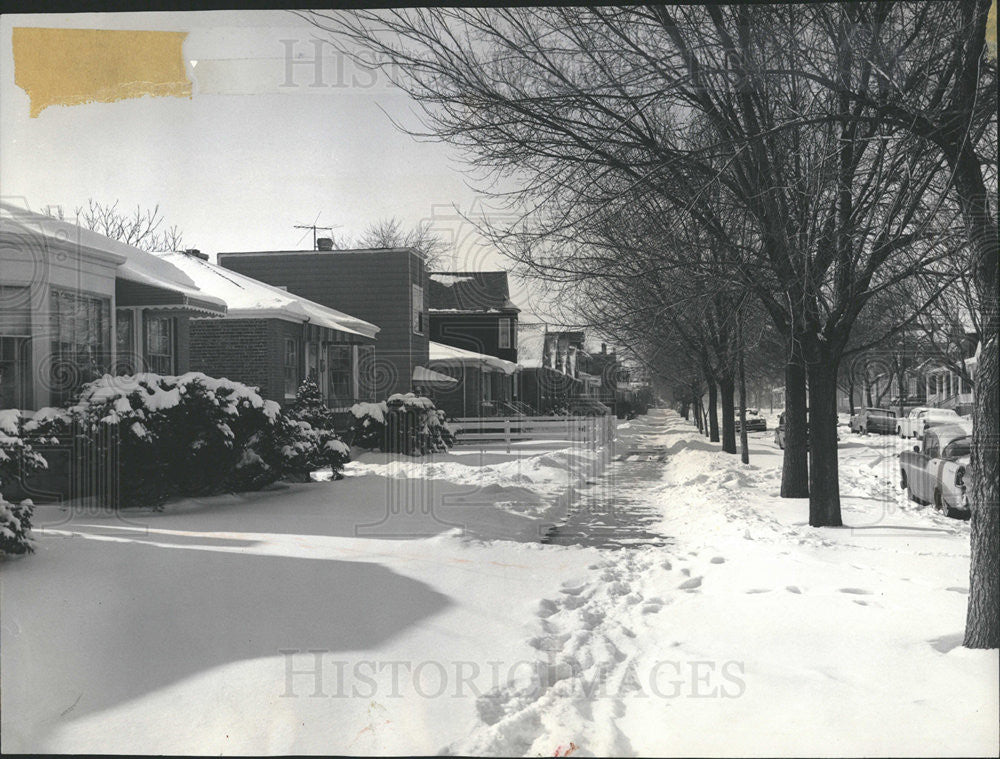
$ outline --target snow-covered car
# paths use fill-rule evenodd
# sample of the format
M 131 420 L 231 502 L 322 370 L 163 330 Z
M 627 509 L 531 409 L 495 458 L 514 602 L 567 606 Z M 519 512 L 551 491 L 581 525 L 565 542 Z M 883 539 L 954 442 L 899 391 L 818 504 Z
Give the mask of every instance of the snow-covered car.
M 896 413 L 888 409 L 869 407 L 864 409 L 852 418 L 851 425 L 852 431 L 867 433 L 893 434 L 896 430 Z
M 759 409 L 754 409 L 748 408 L 746 411 L 747 431 L 766 431 L 766 419 L 760 414 Z M 740 433 L 741 423 L 738 412 L 735 421 L 735 428 L 737 433 Z
M 926 428 L 920 443 L 910 451 L 903 451 L 900 455 L 901 488 L 906 489 L 909 499 L 922 503 L 930 503 L 947 515 L 957 512 L 969 512 L 968 491 L 970 475 L 968 470 L 971 450 L 971 426 L 963 423 L 949 424 L 936 424 Z
M 946 422 L 955 423 L 961 423 L 961 418 L 953 409 L 941 409 L 929 407 L 918 407 L 911 410 L 907 416 L 897 419 L 896 434 L 903 438 L 917 438 L 922 437 L 924 430 L 929 424 Z

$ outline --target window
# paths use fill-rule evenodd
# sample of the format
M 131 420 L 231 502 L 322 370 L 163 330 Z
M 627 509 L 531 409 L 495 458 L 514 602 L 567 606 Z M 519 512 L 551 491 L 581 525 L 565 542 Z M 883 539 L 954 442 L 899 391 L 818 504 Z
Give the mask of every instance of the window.
M 128 309 L 117 309 L 116 314 L 116 354 L 115 375 L 131 375 L 139 371 L 140 362 L 135 354 L 135 311 Z
M 29 398 L 31 372 L 30 351 L 31 320 L 30 315 L 30 289 L 25 286 L 0 285 L 0 409 L 9 408 L 26 408 L 31 406 Z
M 162 375 L 173 375 L 175 371 L 175 341 L 174 318 L 166 316 L 154 316 L 146 314 L 145 319 L 145 363 L 146 371 Z
M 424 334 L 423 295 L 423 288 L 416 285 L 412 285 L 412 299 L 411 303 L 412 311 L 412 331 L 417 334 Z
M 298 357 L 297 344 L 295 340 L 290 338 L 286 338 L 285 343 L 283 373 L 284 371 L 284 394 L 286 398 L 291 398 L 295 396 L 299 385 L 298 366 Z
M 941 457 L 949 459 L 954 459 L 971 455 L 971 437 L 962 437 L 953 441 L 946 446 Z
M 109 367 L 111 330 L 110 321 L 110 299 L 87 296 L 72 292 L 53 289 L 51 293 L 51 311 L 53 326 L 52 354 L 50 369 L 50 384 L 53 402 L 58 403 L 68 399 L 82 385 L 103 375 Z
M 512 319 L 508 318 L 499 318 L 499 348 L 511 348 L 511 331 Z
M 937 457 L 939 453 L 939 442 L 936 434 L 932 432 L 925 432 L 924 439 L 924 454 L 930 457 Z
M 28 338 L 0 336 L 0 409 L 25 408 L 30 406 L 29 397 L 30 361 L 29 342 Z
M 328 405 L 333 408 L 350 405 L 353 401 L 352 382 L 353 375 L 352 356 L 352 347 L 348 345 L 330 345 L 328 356 L 329 398 Z

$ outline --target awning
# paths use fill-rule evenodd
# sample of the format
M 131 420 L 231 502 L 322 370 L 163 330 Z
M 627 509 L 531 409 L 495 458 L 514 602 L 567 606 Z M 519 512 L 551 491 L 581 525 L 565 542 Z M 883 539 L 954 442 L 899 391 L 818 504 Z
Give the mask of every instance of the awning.
M 117 277 L 115 284 L 117 307 L 148 307 L 166 310 L 179 310 L 187 312 L 195 312 L 201 315 L 221 316 L 226 313 L 225 305 L 210 296 L 176 287 L 142 283 Z
M 475 352 L 431 341 L 429 345 L 429 358 L 432 363 L 444 366 L 475 366 L 485 371 L 501 372 L 508 375 L 512 374 L 519 369 L 518 364 L 489 355 Z
M 458 383 L 458 379 L 449 376 L 426 368 L 418 365 L 414 370 L 412 378 L 415 383 L 428 383 L 432 384 L 436 383 L 447 384 L 449 385 Z

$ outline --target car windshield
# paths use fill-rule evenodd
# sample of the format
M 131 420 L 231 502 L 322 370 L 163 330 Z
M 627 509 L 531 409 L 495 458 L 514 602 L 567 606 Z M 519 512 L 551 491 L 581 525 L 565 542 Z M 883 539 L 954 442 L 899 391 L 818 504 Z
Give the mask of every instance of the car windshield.
M 963 437 L 955 440 L 948 444 L 945 449 L 943 455 L 948 458 L 957 458 L 971 455 L 971 437 Z
M 877 416 L 892 417 L 896 416 L 894 412 L 881 409 L 870 409 L 869 412 L 872 416 Z
M 930 418 L 953 418 L 958 416 L 955 411 L 948 409 L 939 409 L 926 412 L 926 416 Z

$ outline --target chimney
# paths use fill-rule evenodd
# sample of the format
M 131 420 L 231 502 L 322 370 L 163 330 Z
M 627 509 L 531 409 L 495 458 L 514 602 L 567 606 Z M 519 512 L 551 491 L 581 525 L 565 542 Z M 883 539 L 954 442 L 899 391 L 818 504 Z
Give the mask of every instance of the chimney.
M 330 238 L 319 238 L 316 240 L 317 250 L 325 251 L 329 251 L 333 250 L 333 240 Z
M 186 255 L 207 261 L 209 258 L 208 254 L 203 253 L 198 249 L 186 249 L 182 252 Z

